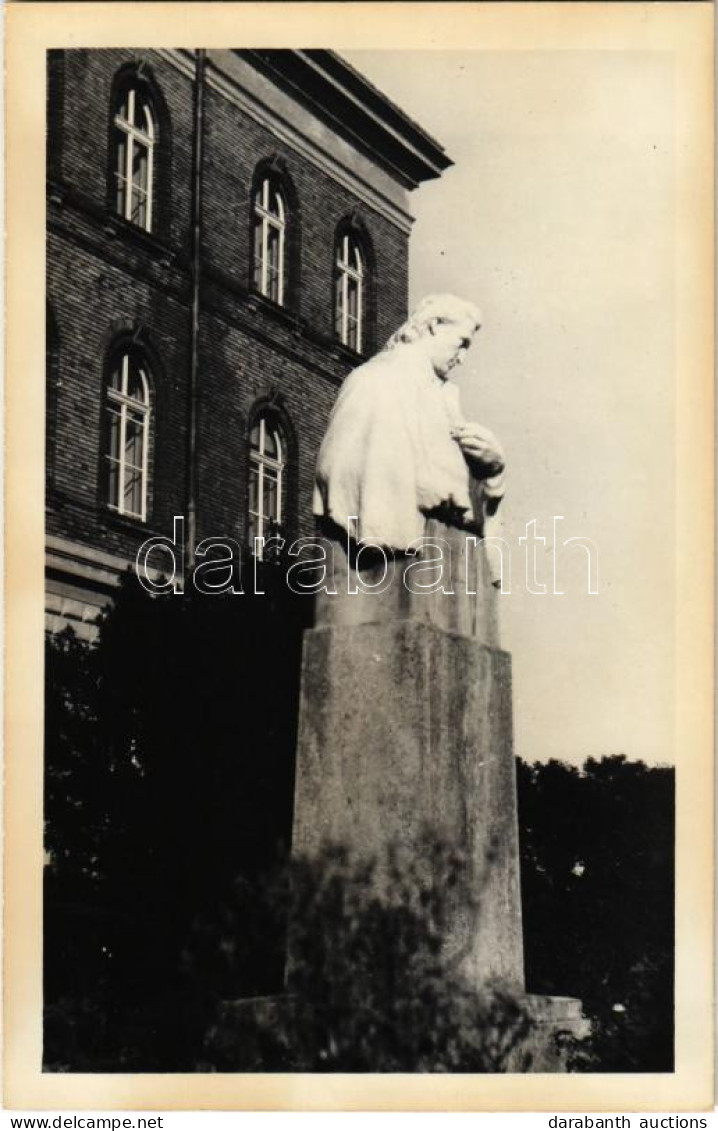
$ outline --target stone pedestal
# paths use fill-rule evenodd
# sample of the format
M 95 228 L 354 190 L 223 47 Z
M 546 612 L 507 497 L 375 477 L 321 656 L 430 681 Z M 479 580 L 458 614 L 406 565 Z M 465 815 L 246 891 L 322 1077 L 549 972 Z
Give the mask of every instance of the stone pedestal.
M 478 984 L 497 977 L 516 989 L 523 989 L 523 956 L 512 726 L 510 657 L 500 650 L 418 620 L 384 622 L 316 628 L 305 634 L 292 853 L 312 858 L 327 844 L 342 844 L 356 860 L 376 859 L 380 869 L 389 847 L 400 845 L 422 855 L 431 836 L 467 857 L 466 890 L 452 893 L 451 919 L 446 938 L 448 957 L 461 956 L 461 972 Z
M 296 1052 L 287 1036 L 301 1020 L 301 1003 L 294 995 L 288 994 L 224 1002 L 220 1006 L 214 1024 L 207 1033 L 205 1053 L 215 1072 L 297 1072 Z M 562 1034 L 580 1038 L 588 1035 L 589 1027 L 582 1014 L 580 1001 L 571 998 L 527 995 L 520 995 L 519 1000 L 531 1019 L 531 1028 L 527 1036 L 510 1052 L 504 1070 L 509 1073 L 554 1073 L 567 1071 L 567 1056 Z M 374 1070 L 379 1073 L 385 1069 L 378 1062 Z
M 317 601 L 316 627 L 304 635 L 292 853 L 313 858 L 328 844 L 341 844 L 355 861 L 376 860 L 379 885 L 388 851 L 398 846 L 421 862 L 434 840 L 464 858 L 463 888 L 447 893 L 449 919 L 445 940 L 446 958 L 457 960 L 461 973 L 477 984 L 496 979 L 519 991 L 524 987 L 510 658 L 498 645 L 497 593 L 479 535 L 453 526 L 433 515 L 425 522 L 425 549 L 419 557 L 400 553 L 391 558 L 355 546 L 339 531 L 332 546 L 334 594 Z M 389 570 L 391 584 L 379 585 Z
M 555 1037 L 563 1031 L 582 1038 L 587 1030 L 578 1000 L 525 994 L 510 659 L 498 642 L 497 590 L 492 581 L 484 548 L 467 533 L 431 517 L 425 535 L 435 541 L 425 558 L 435 557 L 437 543 L 450 552 L 443 577 L 447 592 L 417 593 L 406 582 L 413 559 L 398 554 L 392 563 L 393 583 L 382 592 L 361 589 L 378 584 L 385 571 L 384 561 L 338 538 L 334 546 L 334 579 L 337 593 L 318 602 L 315 627 L 304 636 L 292 854 L 317 859 L 326 845 L 342 845 L 351 860 L 377 862 L 373 880 L 379 894 L 387 879 L 382 869 L 390 848 L 399 847 L 421 862 L 432 840 L 458 851 L 466 862 L 462 885 L 447 895 L 448 918 L 444 940 L 445 955 L 472 985 L 501 984 L 518 998 L 533 1020 L 531 1036 L 517 1052 L 513 1071 L 562 1071 L 567 1068 Z
M 531 1031 L 522 1046 L 516 1050 L 516 1060 L 527 1055 L 530 1059 L 528 1071 L 539 1073 L 565 1072 L 567 1068 L 566 1046 L 561 1037 L 566 1036 L 576 1039 L 585 1039 L 590 1033 L 590 1025 L 583 1016 L 581 1000 L 568 997 L 525 994 L 522 1000 L 532 1023 Z M 509 1063 L 509 1072 L 519 1068 Z

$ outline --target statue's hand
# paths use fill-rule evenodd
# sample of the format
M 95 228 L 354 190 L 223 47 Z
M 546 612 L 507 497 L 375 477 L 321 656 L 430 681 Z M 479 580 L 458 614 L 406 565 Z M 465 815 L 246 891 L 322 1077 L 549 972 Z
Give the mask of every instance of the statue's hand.
M 466 423 L 452 428 L 452 436 L 458 443 L 466 459 L 477 465 L 483 475 L 489 477 L 500 474 L 505 469 L 505 459 L 503 451 L 499 442 L 490 430 L 476 423 Z

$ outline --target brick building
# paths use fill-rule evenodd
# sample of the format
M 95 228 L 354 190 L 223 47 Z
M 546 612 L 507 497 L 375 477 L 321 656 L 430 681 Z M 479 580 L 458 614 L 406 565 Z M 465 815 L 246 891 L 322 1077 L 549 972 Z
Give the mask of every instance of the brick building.
M 47 244 L 47 617 L 50 630 L 70 624 L 84 637 L 93 638 L 95 618 L 142 542 L 154 535 L 172 536 L 174 516 L 183 515 L 188 553 L 205 537 L 229 536 L 245 547 L 279 527 L 287 538 L 309 533 L 315 456 L 338 388 L 347 372 L 381 345 L 406 315 L 409 231 L 408 192 L 451 164 L 439 145 L 338 56 L 328 51 L 135 50 L 55 50 L 48 55 Z

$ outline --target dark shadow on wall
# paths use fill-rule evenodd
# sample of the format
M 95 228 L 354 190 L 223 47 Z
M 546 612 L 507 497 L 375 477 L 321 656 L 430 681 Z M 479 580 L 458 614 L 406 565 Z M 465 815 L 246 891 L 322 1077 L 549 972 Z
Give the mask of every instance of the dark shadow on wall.
M 194 923 L 215 918 L 231 903 L 238 884 L 250 892 L 267 869 L 285 864 L 290 845 L 301 637 L 312 603 L 290 593 L 281 568 L 268 565 L 262 570 L 265 595 L 149 597 L 129 575 L 102 626 L 98 646 L 88 649 L 69 632 L 47 640 L 45 735 L 45 1033 L 44 1056 L 46 1070 L 101 1071 L 158 1071 L 191 1069 L 202 1040 L 205 1019 L 187 984 L 182 958 Z M 233 970 L 234 992 L 249 995 L 277 990 L 283 978 L 284 940 L 275 923 L 272 930 L 253 932 L 256 948 L 243 948 L 242 966 Z M 213 967 L 222 969 L 222 956 L 216 954 Z

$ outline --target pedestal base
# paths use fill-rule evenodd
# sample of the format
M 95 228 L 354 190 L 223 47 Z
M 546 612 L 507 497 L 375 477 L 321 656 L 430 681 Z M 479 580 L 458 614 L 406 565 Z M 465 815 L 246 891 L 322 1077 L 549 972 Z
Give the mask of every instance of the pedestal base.
M 295 995 L 288 994 L 233 1001 L 223 1002 L 218 1011 L 217 1021 L 206 1041 L 206 1053 L 214 1070 L 224 1072 L 297 1072 L 296 1055 L 287 1036 L 292 1030 L 297 1010 L 301 1008 L 301 1003 Z M 583 1040 L 591 1030 L 581 1011 L 581 1003 L 576 999 L 525 994 L 517 999 L 530 1015 L 532 1024 L 527 1036 L 510 1056 L 506 1072 L 511 1073 L 563 1073 L 567 1071 L 568 1053 L 565 1036 Z M 372 1070 L 378 1073 L 384 1071 L 380 1062 Z
M 325 846 L 342 845 L 351 864 L 373 860 L 378 896 L 391 901 L 386 863 L 397 848 L 410 854 L 420 868 L 437 844 L 461 857 L 464 867 L 460 884 L 447 895 L 446 957 L 460 956 L 460 974 L 475 986 L 497 980 L 519 992 L 524 985 L 515 776 L 512 731 L 510 655 L 500 650 L 420 621 L 406 620 L 315 629 L 305 634 L 294 812 L 292 855 L 311 861 L 320 859 Z
M 582 1040 L 590 1035 L 590 1025 L 583 1015 L 581 1000 L 562 996 L 550 996 L 526 994 L 522 1000 L 532 1020 L 532 1029 L 518 1054 L 530 1055 L 530 1064 L 527 1070 L 533 1073 L 551 1073 L 568 1071 L 568 1051 L 564 1037 Z

